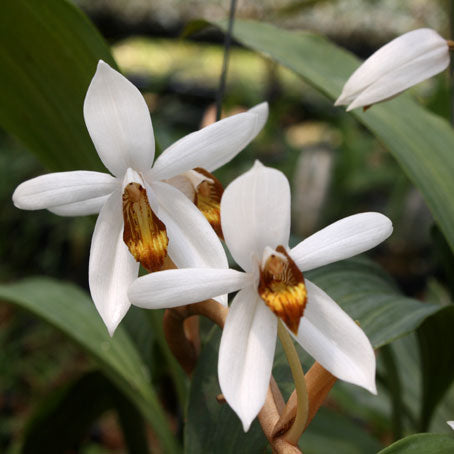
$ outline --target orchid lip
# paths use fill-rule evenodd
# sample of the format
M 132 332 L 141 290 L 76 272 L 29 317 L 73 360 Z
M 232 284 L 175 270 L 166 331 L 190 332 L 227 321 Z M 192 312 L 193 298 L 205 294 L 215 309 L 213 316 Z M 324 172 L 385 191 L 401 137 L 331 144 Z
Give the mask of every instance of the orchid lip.
M 304 281 L 303 275 L 291 258 L 283 246 L 278 246 L 275 250 L 268 247 L 265 248 L 262 261 L 260 268 L 260 279 L 258 287 L 258 293 L 265 303 L 275 315 L 282 319 L 289 329 L 296 334 L 307 303 L 307 290 Z
M 133 257 L 139 262 L 150 272 L 156 271 L 162 268 L 167 253 L 167 249 L 169 240 L 167 234 L 166 227 L 153 210 L 150 205 L 147 190 L 141 183 L 144 180 L 134 171 L 129 168 L 124 180 L 124 187 L 122 199 L 123 211 L 123 239 Z

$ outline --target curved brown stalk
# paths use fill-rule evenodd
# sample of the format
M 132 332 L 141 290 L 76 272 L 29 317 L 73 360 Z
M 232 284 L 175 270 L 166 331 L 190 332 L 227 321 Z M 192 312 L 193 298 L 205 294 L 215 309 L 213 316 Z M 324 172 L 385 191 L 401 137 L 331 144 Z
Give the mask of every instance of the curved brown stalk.
M 325 369 L 316 361 L 305 376 L 309 403 L 309 409 L 305 429 L 307 427 L 319 409 L 331 389 L 338 379 Z M 283 436 L 289 429 L 292 425 L 296 417 L 297 399 L 295 390 L 291 395 L 283 412 L 273 431 L 275 437 Z

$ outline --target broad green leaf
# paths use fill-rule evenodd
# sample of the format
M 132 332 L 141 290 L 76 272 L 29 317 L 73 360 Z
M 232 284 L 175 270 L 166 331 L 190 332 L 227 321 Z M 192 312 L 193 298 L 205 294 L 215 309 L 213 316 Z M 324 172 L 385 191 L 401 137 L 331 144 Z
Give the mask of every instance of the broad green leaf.
M 454 436 L 424 433 L 420 434 L 412 435 L 403 439 L 380 451 L 378 454 L 452 454 L 454 451 Z
M 220 392 L 217 375 L 217 360 L 221 331 L 215 327 L 207 341 L 199 358 L 192 380 L 185 433 L 185 454 L 212 453 L 261 454 L 267 451 L 268 443 L 257 420 L 254 421 L 249 431 L 245 434 L 239 419 L 227 404 L 219 404 L 215 398 Z M 361 426 L 348 417 L 331 409 L 324 408 L 317 415 L 301 439 L 300 446 L 305 454 L 325 454 L 332 451 L 338 454 L 369 454 L 381 448 L 380 443 L 369 435 Z M 286 398 L 292 390 L 292 378 L 283 352 L 278 343 L 273 373 Z
M 367 454 L 377 452 L 383 445 L 377 440 L 372 437 L 357 421 L 326 407 L 320 409 L 301 439 L 299 445 L 304 454 L 323 454 L 327 453 L 346 454 Z
M 443 341 L 443 330 L 438 333 L 433 330 L 436 326 L 443 327 L 440 323 L 440 318 L 445 317 L 450 320 L 449 313 L 452 309 L 448 307 L 430 317 L 419 327 L 417 331 L 394 342 L 389 346 L 392 350 L 396 359 L 396 364 L 401 384 L 401 405 L 404 429 L 407 433 L 420 431 L 422 419 L 430 432 L 453 433 L 445 421 L 452 419 L 454 412 L 454 384 L 451 380 L 450 389 L 446 389 L 449 379 L 452 375 L 452 370 L 446 371 L 449 367 L 446 361 L 450 354 L 443 347 L 440 351 L 436 346 L 437 342 L 425 340 L 426 346 L 421 349 L 421 336 L 434 335 L 439 337 Z M 383 375 L 381 364 L 381 354 L 378 355 L 377 376 Z M 423 389 L 430 384 L 441 387 L 441 393 L 436 389 Z M 424 348 L 428 347 L 429 343 L 437 348 L 424 352 Z M 423 380 L 423 373 L 429 375 L 432 371 L 434 376 Z M 431 355 L 432 360 L 428 362 L 422 359 L 427 355 Z M 427 409 L 431 410 L 429 416 L 421 417 Z M 434 367 L 433 371 L 425 370 L 430 364 Z M 440 359 L 440 365 L 434 364 Z M 444 373 L 448 376 L 438 376 Z M 450 333 L 446 341 L 449 341 Z M 438 397 L 443 393 L 442 398 Z
M 131 454 L 148 454 L 148 449 L 145 428 L 143 420 L 135 408 L 100 371 L 91 371 L 70 383 L 49 392 L 43 400 L 37 406 L 27 424 L 25 431 L 21 454 L 59 454 L 72 450 L 86 437 L 91 426 L 106 410 L 113 408 L 117 410 L 127 446 Z
M 454 193 L 454 154 L 454 132 L 446 120 L 430 113 L 414 101 L 406 94 L 391 101 L 374 106 L 364 113 L 359 108 L 351 113 L 374 134 L 389 149 L 411 180 L 421 191 L 435 219 L 454 251 L 454 205 L 451 198 Z M 236 20 L 233 33 L 237 41 L 292 70 L 317 89 L 332 99 L 336 99 L 341 92 L 342 86 L 360 63 L 356 57 L 320 36 L 309 33 L 288 31 L 263 22 Z M 220 29 L 226 30 L 226 21 L 215 23 Z
M 398 369 L 396 356 L 390 345 L 386 345 L 381 348 L 380 353 L 381 364 L 383 365 L 384 372 L 382 381 L 383 381 L 388 390 L 392 407 L 391 412 L 391 416 L 393 439 L 396 440 L 402 438 L 403 430 L 404 405 L 402 397 L 402 384 Z
M 402 296 L 381 268 L 363 257 L 358 257 L 353 259 L 343 261 L 306 273 L 307 277 L 318 285 L 325 291 L 353 318 L 359 321 L 361 327 L 366 333 L 375 349 L 382 346 L 414 330 L 422 323 L 424 319 L 440 309 L 438 305 L 426 303 Z
M 82 110 L 85 94 L 100 58 L 115 66 L 109 48 L 99 33 L 82 12 L 67 0 L 2 0 L 0 9 L 0 126 L 19 139 L 51 170 L 72 170 L 76 169 L 99 170 L 103 167 L 93 146 L 84 123 Z
M 437 405 L 441 400 L 452 383 L 454 379 L 454 306 L 452 305 L 444 308 L 434 315 L 428 318 L 420 327 L 417 332 L 420 350 L 422 367 L 422 404 L 420 426 L 420 430 L 424 431 L 428 429 L 433 413 Z
M 422 397 L 421 399 L 422 392 L 421 363 L 416 333 L 414 332 L 406 336 L 395 341 L 389 346 L 393 353 L 398 371 L 398 374 L 401 385 L 401 398 L 403 413 L 404 417 L 402 421 L 406 433 L 418 432 L 419 416 L 421 411 Z M 378 360 L 378 374 L 381 368 L 381 358 L 379 355 Z
M 159 435 L 166 452 L 178 452 L 179 450 L 149 378 L 147 367 L 124 330 L 120 327 L 111 339 L 91 300 L 87 294 L 73 285 L 58 282 L 48 278 L 31 278 L 16 283 L 0 285 L 0 299 L 7 301 L 19 307 L 27 310 L 54 326 L 68 336 L 95 358 L 104 372 L 135 404 Z

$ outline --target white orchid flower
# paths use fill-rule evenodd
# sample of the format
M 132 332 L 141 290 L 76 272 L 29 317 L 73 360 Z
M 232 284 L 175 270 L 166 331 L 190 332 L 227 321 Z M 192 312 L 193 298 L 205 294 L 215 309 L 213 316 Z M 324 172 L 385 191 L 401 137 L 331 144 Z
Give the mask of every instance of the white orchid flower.
M 62 216 L 75 216 L 99 213 L 92 239 L 89 264 L 89 287 L 95 304 L 111 336 L 131 305 L 127 295 L 127 287 L 138 276 L 139 260 L 150 272 L 159 269 L 167 252 L 177 267 L 212 267 L 227 268 L 228 264 L 222 245 L 204 216 L 184 194 L 166 182 L 182 173 L 199 179 L 199 185 L 205 177 L 192 169 L 200 167 L 210 172 L 229 161 L 257 135 L 267 118 L 268 108 L 265 102 L 246 112 L 232 116 L 184 137 L 165 150 L 154 162 L 155 144 L 152 124 L 147 106 L 139 90 L 124 77 L 104 62 L 99 60 L 96 72 L 89 86 L 84 103 L 84 117 L 87 128 L 102 162 L 112 175 L 90 171 L 75 171 L 47 174 L 27 181 L 18 186 L 13 195 L 15 207 L 28 210 L 47 209 Z
M 451 428 L 452 429 L 454 430 L 454 421 L 447 421 L 447 423 Z
M 392 98 L 412 86 L 439 73 L 447 68 L 450 60 L 449 52 L 450 44 L 432 29 L 423 28 L 408 32 L 396 38 L 378 50 L 365 61 L 351 76 L 345 84 L 341 94 L 334 105 L 348 105 L 347 111 L 360 107 L 368 107 L 379 102 Z
M 163 271 L 139 278 L 130 287 L 129 296 L 132 303 L 143 308 L 167 308 L 200 301 L 229 292 L 240 290 L 233 300 L 226 321 L 220 345 L 218 370 L 221 389 L 227 401 L 241 419 L 246 432 L 263 405 L 270 379 L 276 342 L 278 316 L 282 319 L 299 344 L 325 368 L 338 378 L 363 387 L 375 394 L 375 356 L 369 340 L 361 329 L 325 292 L 302 276 L 302 272 L 354 256 L 376 246 L 392 233 L 392 224 L 388 218 L 378 213 L 362 213 L 342 219 L 304 240 L 292 249 L 288 248 L 290 229 L 290 189 L 287 179 L 280 171 L 265 167 L 257 162 L 252 169 L 232 182 L 225 190 L 221 203 L 221 221 L 226 243 L 233 257 L 245 272 L 228 269 L 187 269 Z

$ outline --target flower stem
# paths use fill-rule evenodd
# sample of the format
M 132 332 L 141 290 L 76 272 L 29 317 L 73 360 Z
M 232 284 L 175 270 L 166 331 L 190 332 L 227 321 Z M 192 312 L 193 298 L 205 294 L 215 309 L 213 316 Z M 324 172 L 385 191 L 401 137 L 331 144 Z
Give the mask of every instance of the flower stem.
M 288 361 L 294 381 L 297 400 L 296 417 L 291 427 L 285 435 L 286 440 L 296 445 L 306 425 L 309 407 L 308 396 L 305 377 L 299 358 L 289 333 L 280 320 L 278 320 L 278 335 Z
M 221 118 L 222 106 L 222 102 L 225 90 L 226 81 L 231 41 L 234 20 L 236 5 L 236 0 L 231 0 L 230 6 L 228 26 L 225 36 L 224 47 L 223 67 L 221 72 L 220 83 L 217 95 L 216 104 L 216 121 L 219 121 Z

